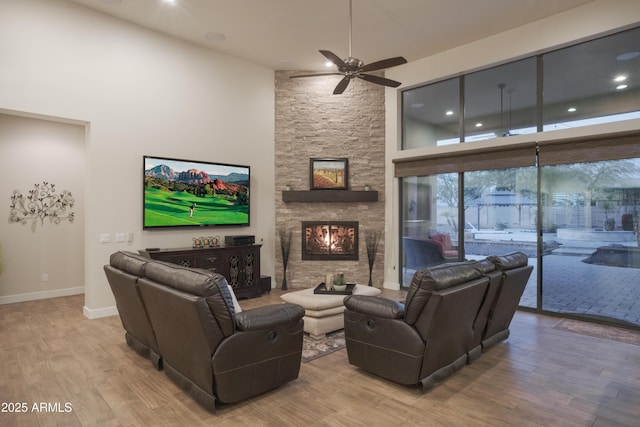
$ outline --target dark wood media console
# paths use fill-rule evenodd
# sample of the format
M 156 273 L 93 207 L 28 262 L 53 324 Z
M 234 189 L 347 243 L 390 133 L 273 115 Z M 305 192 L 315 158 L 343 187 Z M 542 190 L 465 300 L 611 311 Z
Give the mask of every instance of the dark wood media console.
M 139 250 L 141 254 L 152 259 L 178 264 L 183 266 L 210 270 L 222 274 L 233 288 L 237 298 L 253 298 L 261 296 L 263 292 L 263 286 L 261 286 L 260 263 L 260 245 L 243 245 L 241 246 L 226 246 L 195 248 L 172 248 L 153 250 Z

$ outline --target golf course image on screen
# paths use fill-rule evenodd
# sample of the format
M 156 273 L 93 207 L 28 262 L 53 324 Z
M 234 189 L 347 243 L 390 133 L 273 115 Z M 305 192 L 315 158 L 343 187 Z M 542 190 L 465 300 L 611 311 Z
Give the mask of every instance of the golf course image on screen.
M 249 190 L 250 174 L 248 166 L 191 161 L 144 156 L 144 185 L 143 224 L 144 228 L 223 226 L 249 225 Z

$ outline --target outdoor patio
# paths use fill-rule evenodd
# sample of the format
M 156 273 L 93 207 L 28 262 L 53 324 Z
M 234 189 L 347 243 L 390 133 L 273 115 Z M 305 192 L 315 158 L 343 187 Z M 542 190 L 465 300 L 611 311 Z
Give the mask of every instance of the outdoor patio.
M 565 255 L 545 255 L 543 259 L 543 310 L 562 313 L 580 314 L 597 319 L 620 322 L 628 326 L 640 327 L 640 269 L 636 268 L 599 265 L 584 263 L 585 256 Z M 530 258 L 529 263 L 534 266 L 534 271 L 520 302 L 521 306 L 536 308 L 536 294 L 537 258 Z
M 640 268 L 592 264 L 585 262 L 599 247 L 638 247 L 634 237 L 633 242 L 624 236 L 624 241 L 616 242 L 599 239 L 575 239 L 575 235 L 563 233 L 559 236 L 554 234 L 544 235 L 543 239 L 547 244 L 542 266 L 542 307 L 544 311 L 583 316 L 588 319 L 599 321 L 618 323 L 622 326 L 638 328 L 640 324 Z M 538 260 L 536 256 L 536 232 L 521 230 L 499 231 L 487 231 L 467 236 L 470 240 L 465 242 L 466 259 L 482 259 L 489 255 L 497 255 L 517 251 L 525 252 L 529 257 L 529 263 L 534 269 L 519 304 L 524 307 L 536 308 L 537 300 Z M 404 274 L 404 282 L 407 287 L 414 272 L 408 269 Z M 597 236 L 613 237 L 601 233 Z M 568 240 L 565 236 L 573 237 Z
M 638 247 L 632 232 L 600 232 L 566 229 L 560 229 L 557 234 L 544 234 L 545 252 L 543 256 L 542 297 L 542 308 L 546 311 L 582 315 L 596 320 L 620 323 L 625 326 L 640 327 L 640 268 L 592 264 L 585 262 L 600 247 Z M 536 252 L 535 233 L 529 231 L 511 230 L 500 234 L 488 233 L 482 236 L 486 244 L 491 243 L 494 253 L 506 253 L 513 250 L 521 250 L 529 256 L 529 263 L 535 267 L 520 303 L 521 306 L 535 308 L 537 303 L 536 293 L 538 270 Z M 478 256 L 467 255 L 472 260 Z M 521 245 L 521 249 L 514 249 Z

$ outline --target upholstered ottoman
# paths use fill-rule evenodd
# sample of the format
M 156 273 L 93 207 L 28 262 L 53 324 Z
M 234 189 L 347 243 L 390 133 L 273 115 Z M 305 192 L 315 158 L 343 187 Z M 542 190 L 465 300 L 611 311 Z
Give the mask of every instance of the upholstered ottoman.
M 280 296 L 286 302 L 300 305 L 305 309 L 304 324 L 304 332 L 307 332 L 313 338 L 320 338 L 331 332 L 339 330 L 344 328 L 344 320 L 343 313 L 345 308 L 343 302 L 345 295 L 328 295 L 314 294 L 314 288 L 309 288 L 298 291 L 290 292 Z M 363 295 L 376 296 L 381 293 L 380 289 L 373 287 L 361 285 L 355 285 L 353 292 L 354 295 Z

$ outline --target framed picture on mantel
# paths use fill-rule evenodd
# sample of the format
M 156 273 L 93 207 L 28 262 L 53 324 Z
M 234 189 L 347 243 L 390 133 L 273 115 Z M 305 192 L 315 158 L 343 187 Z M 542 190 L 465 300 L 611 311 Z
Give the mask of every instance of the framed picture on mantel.
M 348 189 L 348 158 L 310 158 L 310 189 Z

